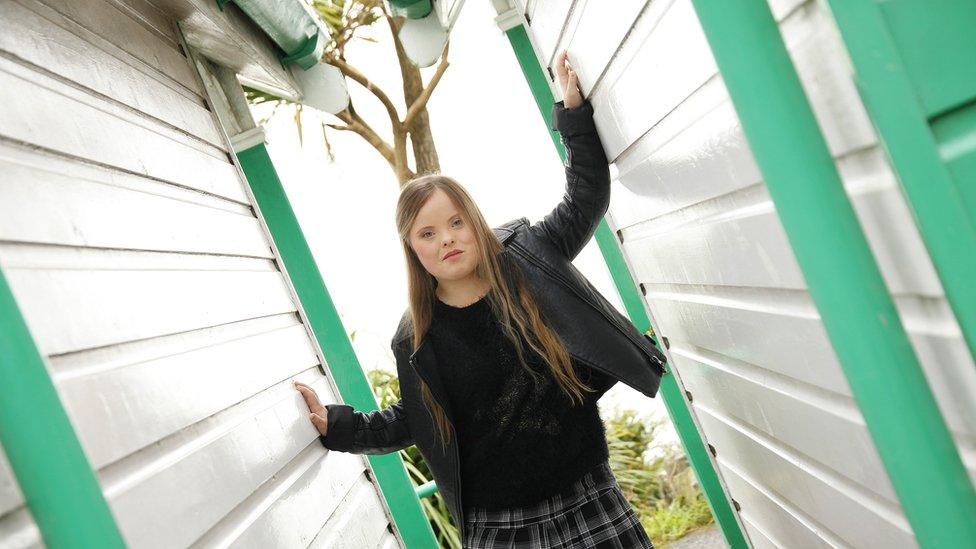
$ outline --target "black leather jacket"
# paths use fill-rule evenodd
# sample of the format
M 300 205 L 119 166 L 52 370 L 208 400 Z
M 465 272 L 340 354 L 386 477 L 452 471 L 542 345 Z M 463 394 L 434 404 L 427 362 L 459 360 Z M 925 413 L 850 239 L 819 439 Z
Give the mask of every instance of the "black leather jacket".
M 588 100 L 580 107 L 566 110 L 560 101 L 553 106 L 552 119 L 567 151 L 565 166 L 567 181 L 566 194 L 554 210 L 533 226 L 524 216 L 492 229 L 506 251 L 521 269 L 542 313 L 576 359 L 651 397 L 656 396 L 666 359 L 647 336 L 636 330 L 632 323 L 607 301 L 571 263 L 591 237 L 608 209 L 610 196 L 609 166 L 592 118 L 593 110 Z M 328 405 L 328 435 L 319 438 L 327 449 L 363 454 L 387 454 L 415 444 L 427 463 L 463 537 L 464 531 L 458 444 L 456 435 L 443 449 L 436 435 L 433 419 L 422 401 L 419 379 L 424 379 L 449 419 L 454 417 L 427 338 L 415 350 L 409 309 L 403 316 L 391 345 L 396 361 L 402 399 L 385 409 L 363 413 L 343 404 Z

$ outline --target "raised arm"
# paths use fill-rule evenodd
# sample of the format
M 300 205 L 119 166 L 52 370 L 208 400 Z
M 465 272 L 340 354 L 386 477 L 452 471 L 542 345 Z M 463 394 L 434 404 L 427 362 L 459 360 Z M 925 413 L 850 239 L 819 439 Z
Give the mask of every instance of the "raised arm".
M 570 261 L 574 259 L 592 237 L 610 205 L 610 183 L 609 164 L 593 120 L 593 107 L 587 99 L 579 107 L 572 109 L 565 108 L 562 101 L 555 103 L 552 112 L 553 129 L 559 132 L 567 154 L 565 163 L 566 191 L 560 203 L 532 228 L 548 238 L 559 251 Z
M 566 178 L 566 192 L 561 202 L 548 215 L 530 228 L 550 240 L 554 246 L 570 261 L 574 259 L 593 235 L 609 206 L 610 194 L 609 163 L 593 121 L 593 108 L 590 102 L 582 98 L 575 71 L 569 66 L 568 51 L 562 50 L 555 63 L 564 99 L 554 104 L 551 117 L 553 130 L 559 133 L 566 152 L 565 168 Z

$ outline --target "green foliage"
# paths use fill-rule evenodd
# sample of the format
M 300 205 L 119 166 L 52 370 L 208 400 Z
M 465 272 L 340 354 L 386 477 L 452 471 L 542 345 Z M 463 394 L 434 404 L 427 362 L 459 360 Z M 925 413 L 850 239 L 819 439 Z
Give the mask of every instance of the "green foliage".
M 713 521 L 711 512 L 680 445 L 672 443 L 661 443 L 656 440 L 665 420 L 652 421 L 640 419 L 634 410 L 621 410 L 605 421 L 611 466 L 623 493 L 634 508 L 653 542 L 657 545 L 680 538 L 690 532 Z
M 343 26 L 344 4 L 344 0 L 312 0 L 312 7 L 327 25 L 333 33 Z
M 659 546 L 665 542 L 679 539 L 700 527 L 713 522 L 710 508 L 703 496 L 699 495 L 688 504 L 675 499 L 671 504 L 666 505 L 660 502 L 652 509 L 646 512 L 640 513 L 642 524 L 655 544 L 655 546 Z
M 383 16 L 382 2 L 378 0 L 354 0 L 350 2 L 343 0 L 311 0 L 310 3 L 313 9 L 327 26 L 333 38 L 341 40 L 341 35 L 352 28 L 371 25 Z M 375 40 L 366 38 L 368 41 L 375 42 Z
M 709 506 L 696 484 L 694 475 L 680 446 L 656 442 L 665 420 L 652 421 L 643 419 L 633 410 L 626 409 L 617 411 L 605 422 L 611 467 L 624 495 L 636 511 L 642 523 L 655 545 L 677 539 L 713 520 Z M 422 499 L 421 503 L 442 548 L 460 549 L 458 530 L 442 497 L 436 491 L 431 497 Z M 398 379 L 391 373 L 377 369 L 367 374 L 380 408 L 388 406 L 400 399 Z M 399 451 L 415 488 L 433 479 L 425 462 L 414 445 Z

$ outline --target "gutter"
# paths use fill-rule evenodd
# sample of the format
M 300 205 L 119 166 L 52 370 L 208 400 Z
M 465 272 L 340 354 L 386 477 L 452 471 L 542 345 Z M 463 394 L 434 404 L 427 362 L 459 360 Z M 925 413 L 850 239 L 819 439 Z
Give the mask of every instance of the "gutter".
M 322 111 L 334 114 L 348 107 L 349 99 L 344 76 L 338 68 L 321 61 L 326 46 L 330 39 L 330 34 L 311 7 L 301 0 L 215 0 L 221 11 L 228 3 L 233 2 L 284 52 L 279 60 L 283 68 L 289 69 L 299 88 L 301 103 Z
M 269 0 L 216 0 L 218 6 L 222 11 L 228 3 L 233 2 L 261 28 L 264 32 L 284 53 L 280 60 L 283 66 L 293 63 L 306 70 L 315 65 L 321 58 L 328 40 L 328 32 L 320 26 L 318 19 L 310 12 L 310 8 L 300 0 L 273 1 Z

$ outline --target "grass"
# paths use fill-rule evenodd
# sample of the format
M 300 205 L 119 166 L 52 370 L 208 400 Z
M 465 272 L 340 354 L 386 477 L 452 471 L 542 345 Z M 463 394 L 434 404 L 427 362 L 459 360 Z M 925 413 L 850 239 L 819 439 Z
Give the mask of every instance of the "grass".
M 645 529 L 656 545 L 661 545 L 666 542 L 677 540 L 702 527 L 713 522 L 711 511 L 704 497 L 699 497 L 690 502 L 683 502 L 675 501 L 666 505 L 662 503 L 649 512 L 641 514 L 641 521 Z

